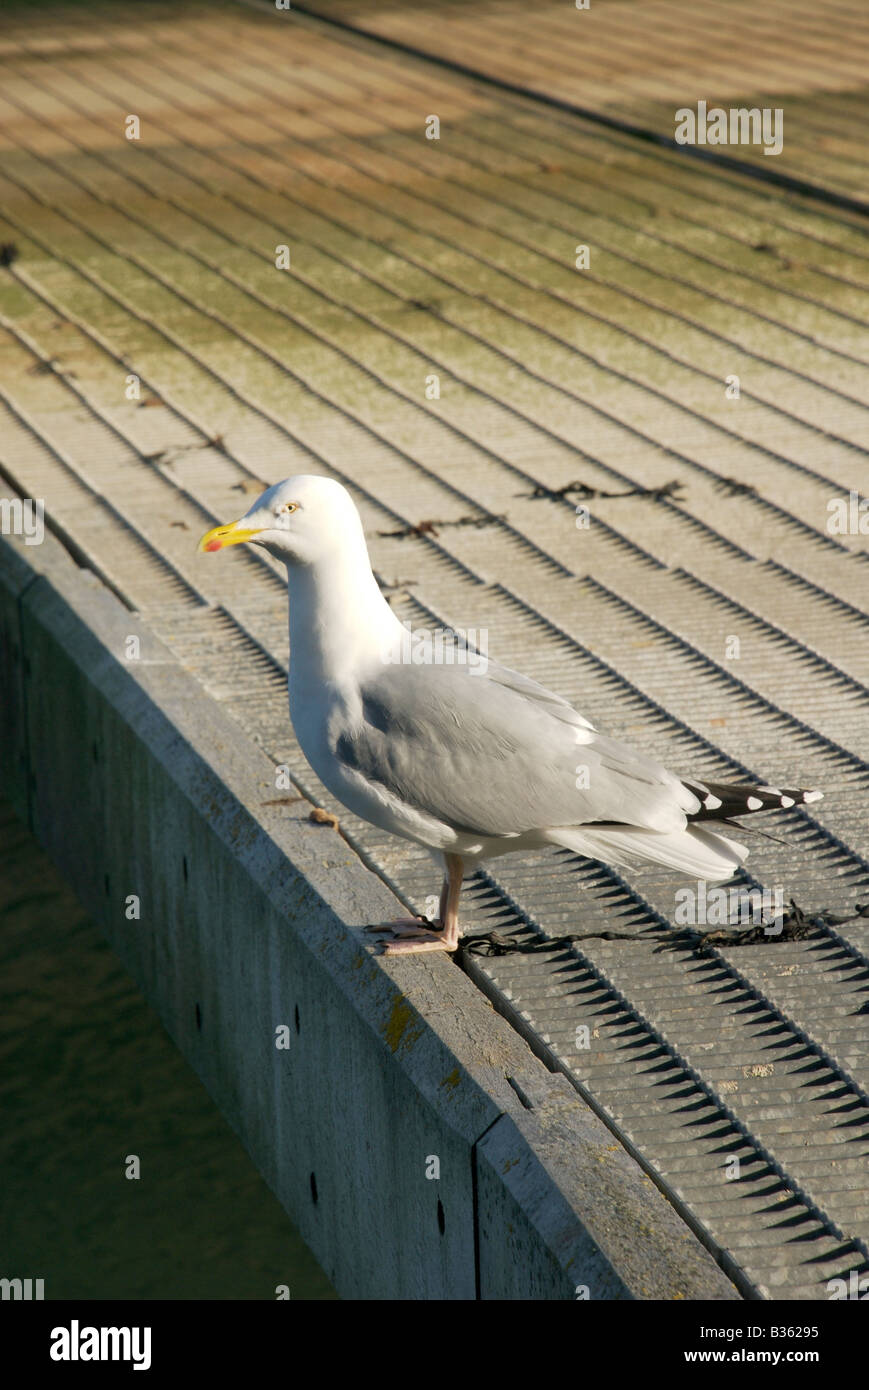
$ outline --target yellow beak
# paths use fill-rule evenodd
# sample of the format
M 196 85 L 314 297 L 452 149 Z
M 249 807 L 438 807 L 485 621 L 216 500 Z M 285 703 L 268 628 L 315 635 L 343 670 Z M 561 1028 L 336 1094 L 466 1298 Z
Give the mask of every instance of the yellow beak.
M 212 552 L 217 551 L 225 547 L 247 541 L 259 534 L 262 528 L 250 529 L 244 528 L 241 524 L 244 518 L 238 521 L 213 528 L 202 537 L 198 546 L 198 552 Z

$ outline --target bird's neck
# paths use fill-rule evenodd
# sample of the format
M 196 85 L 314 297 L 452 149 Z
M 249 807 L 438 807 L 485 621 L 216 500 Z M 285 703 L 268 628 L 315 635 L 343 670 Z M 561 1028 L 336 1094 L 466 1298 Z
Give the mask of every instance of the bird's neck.
M 312 697 L 325 682 L 339 689 L 356 683 L 361 675 L 379 665 L 404 628 L 384 598 L 373 575 L 364 544 L 340 548 L 329 559 L 309 565 L 288 568 L 291 699 L 295 690 L 301 698 Z

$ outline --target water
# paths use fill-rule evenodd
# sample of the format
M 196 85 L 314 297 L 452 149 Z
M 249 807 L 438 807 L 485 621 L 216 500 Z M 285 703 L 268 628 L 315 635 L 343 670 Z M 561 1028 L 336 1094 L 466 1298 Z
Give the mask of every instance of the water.
M 4 802 L 0 804 L 0 1277 L 44 1278 L 46 1299 L 274 1299 L 276 1285 L 288 1285 L 292 1299 L 335 1299 L 328 1280 L 189 1066 L 38 845 Z M 125 1159 L 132 1153 L 141 1159 L 141 1179 L 125 1178 Z

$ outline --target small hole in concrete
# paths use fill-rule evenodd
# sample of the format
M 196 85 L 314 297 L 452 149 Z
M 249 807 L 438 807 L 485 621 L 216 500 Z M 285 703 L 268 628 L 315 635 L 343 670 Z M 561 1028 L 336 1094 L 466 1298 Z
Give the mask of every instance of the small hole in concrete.
M 318 1203 L 318 1193 L 315 1175 L 312 1171 L 310 1175 L 310 1184 L 312 1200 L 315 1205 Z
M 182 864 L 184 881 L 187 882 L 188 880 L 188 865 L 187 861 L 186 856 L 182 856 Z
M 91 750 L 94 763 L 98 763 L 99 759 L 98 749 L 96 742 L 93 742 Z
M 440 1234 L 443 1236 L 445 1232 L 445 1215 L 441 1200 L 438 1198 L 437 1209 L 437 1217 Z
M 196 1027 L 201 1033 L 202 1027 L 202 1018 L 201 1009 L 199 1004 L 197 1001 L 195 1008 Z
M 300 1034 L 300 1018 L 298 1005 L 296 1004 L 294 1014 L 296 1034 Z

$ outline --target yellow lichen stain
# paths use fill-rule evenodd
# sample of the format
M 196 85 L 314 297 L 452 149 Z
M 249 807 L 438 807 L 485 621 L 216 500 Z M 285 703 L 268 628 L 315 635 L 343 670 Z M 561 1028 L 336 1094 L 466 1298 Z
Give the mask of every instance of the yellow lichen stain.
M 404 994 L 397 994 L 394 1000 L 390 1018 L 383 1030 L 386 1041 L 391 1050 L 394 1054 L 403 1041 L 406 1046 L 412 1045 L 422 1033 L 421 1028 L 407 1032 L 413 1018 L 413 1012 L 410 1006 L 404 1002 L 405 998 Z
M 443 1079 L 439 1086 L 449 1088 L 450 1091 L 454 1091 L 460 1083 L 461 1077 L 460 1072 L 458 1067 L 457 1067 Z
M 519 1161 L 517 1157 L 506 1161 L 502 1170 L 504 1174 L 508 1173 L 512 1167 L 517 1165 Z

